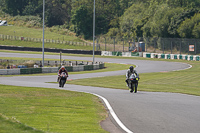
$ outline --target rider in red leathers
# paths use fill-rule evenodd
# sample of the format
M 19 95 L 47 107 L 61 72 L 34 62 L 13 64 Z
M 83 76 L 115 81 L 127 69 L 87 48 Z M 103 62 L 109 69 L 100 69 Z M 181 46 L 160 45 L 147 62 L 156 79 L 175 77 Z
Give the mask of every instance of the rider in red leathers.
M 60 76 L 62 72 L 65 72 L 68 78 L 68 73 L 66 69 L 65 70 L 65 66 L 63 66 L 59 69 L 58 73 L 58 77 L 57 81 L 59 82 Z

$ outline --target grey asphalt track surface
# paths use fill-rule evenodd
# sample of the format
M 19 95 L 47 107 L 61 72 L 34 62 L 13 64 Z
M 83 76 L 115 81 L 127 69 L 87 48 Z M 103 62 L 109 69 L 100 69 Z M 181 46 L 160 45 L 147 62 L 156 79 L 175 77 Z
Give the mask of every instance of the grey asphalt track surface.
M 113 89 L 96 87 L 73 85 L 66 84 L 65 88 L 59 88 L 57 84 L 44 83 L 47 82 L 55 82 L 57 77 L 57 76 L 19 76 L 15 77 L 0 77 L 0 84 L 14 85 L 19 86 L 23 86 L 40 87 L 62 89 L 85 92 L 94 93 L 104 97 L 109 102 L 117 116 L 126 127 L 128 129 L 132 132 L 137 133 L 200 133 L 200 97 L 196 96 L 174 93 L 150 92 L 145 92 L 139 91 L 135 94 L 129 93 L 128 90 Z M 95 61 L 118 63 L 132 64 L 137 65 L 136 71 L 139 73 L 160 72 L 165 71 L 172 71 L 177 70 L 188 69 L 190 65 L 182 63 L 178 63 L 162 61 L 149 61 L 129 59 L 121 59 L 99 58 L 95 58 Z M 86 74 L 70 75 L 69 79 L 89 78 L 94 77 L 106 76 L 117 75 L 125 75 L 126 70 L 121 70 L 123 71 L 107 72 Z M 38 58 L 42 58 L 42 55 L 29 54 L 25 54 L 9 53 L 0 52 L 0 57 L 23 57 Z M 62 59 L 81 60 L 86 60 L 91 61 L 93 57 L 83 57 L 67 56 L 63 56 Z M 45 55 L 45 58 L 59 59 L 59 57 L 54 55 Z M 119 131 L 123 131 L 111 117 L 112 122 L 119 128 Z

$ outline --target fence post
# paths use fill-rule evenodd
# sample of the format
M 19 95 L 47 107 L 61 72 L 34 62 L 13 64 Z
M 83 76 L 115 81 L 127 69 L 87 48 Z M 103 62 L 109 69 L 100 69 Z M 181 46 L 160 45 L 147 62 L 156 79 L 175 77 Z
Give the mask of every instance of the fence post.
M 61 61 L 62 51 L 60 51 L 60 68 L 61 66 Z
M 114 40 L 114 53 L 115 51 L 115 38 L 113 38 Z
M 164 41 L 160 41 L 163 42 L 163 55 L 164 53 Z
M 123 53 L 124 51 L 124 38 L 123 40 Z
M 138 43 L 137 51 L 139 51 L 139 37 L 137 37 Z M 135 39 L 134 42 L 135 47 L 136 47 L 135 43 Z
M 155 37 L 154 40 L 154 54 L 156 51 L 156 46 Z
M 105 52 L 106 50 L 106 37 L 104 37 L 105 39 Z
M 148 42 L 149 38 L 147 36 L 147 42 L 145 48 L 146 46 L 146 51 L 144 52 L 147 52 Z
M 181 56 L 181 51 L 182 45 L 182 41 L 180 41 L 180 54 Z
M 171 55 L 172 53 L 172 40 L 171 42 Z
M 194 46 L 195 50 L 195 56 L 196 54 L 196 48 L 197 50 L 196 45 L 196 38 L 195 40 L 195 48 Z

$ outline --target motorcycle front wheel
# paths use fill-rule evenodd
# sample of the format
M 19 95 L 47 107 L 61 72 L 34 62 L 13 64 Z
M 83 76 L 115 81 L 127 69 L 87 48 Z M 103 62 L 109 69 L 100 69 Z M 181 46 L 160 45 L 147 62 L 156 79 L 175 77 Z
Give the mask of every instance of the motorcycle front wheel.
M 135 83 L 135 93 L 137 93 L 137 83 Z
M 64 87 L 65 81 L 63 80 L 61 80 L 61 87 Z
M 131 89 L 130 92 L 132 93 L 134 91 L 134 87 L 133 83 L 129 83 L 131 84 L 130 89 Z

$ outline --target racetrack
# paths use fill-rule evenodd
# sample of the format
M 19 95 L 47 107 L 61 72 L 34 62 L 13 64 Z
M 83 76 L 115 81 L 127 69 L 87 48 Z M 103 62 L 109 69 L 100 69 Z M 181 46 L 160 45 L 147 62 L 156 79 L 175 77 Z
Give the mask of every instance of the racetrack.
M 136 94 L 132 94 L 125 90 L 114 89 L 95 87 L 84 86 L 72 85 L 67 84 L 65 88 L 59 88 L 57 84 L 45 83 L 46 82 L 55 82 L 57 77 L 58 76 L 29 76 L 27 79 L 27 76 L 19 76 L 15 77 L 0 77 L 0 83 L 2 84 L 22 86 L 40 87 L 62 89 L 85 92 L 94 93 L 106 98 L 109 103 L 112 107 L 115 113 L 121 121 L 130 132 L 139 133 L 199 133 L 200 129 L 200 97 L 196 96 L 181 94 L 173 93 L 151 92 L 142 92 L 140 91 Z M 136 69 L 138 73 L 145 73 L 167 71 L 179 70 L 186 69 L 190 67 L 190 65 L 181 63 L 168 62 L 164 61 L 147 61 L 141 60 L 125 59 L 95 58 L 95 61 L 118 63 L 132 64 L 137 65 Z M 86 78 L 91 77 L 103 76 L 120 75 L 125 75 L 126 69 L 121 71 L 109 72 L 95 73 L 74 75 L 70 75 L 70 79 Z M 42 55 L 32 54 L 28 54 L 10 53 L 0 52 L 0 57 L 23 57 L 38 58 L 42 58 Z M 92 57 L 63 56 L 62 59 L 81 60 L 92 60 Z M 60 58 L 54 55 L 45 55 L 45 58 L 58 59 Z M 120 128 L 117 124 L 113 121 L 114 124 L 119 128 Z

